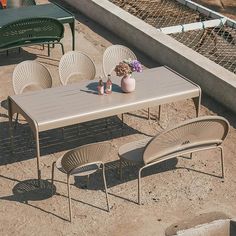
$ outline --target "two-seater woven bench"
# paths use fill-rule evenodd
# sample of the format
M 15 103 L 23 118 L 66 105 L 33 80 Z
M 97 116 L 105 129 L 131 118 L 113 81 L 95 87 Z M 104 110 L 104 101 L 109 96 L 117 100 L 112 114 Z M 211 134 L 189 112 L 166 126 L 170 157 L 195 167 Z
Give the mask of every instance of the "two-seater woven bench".
M 64 54 L 64 49 L 63 45 L 60 41 L 64 35 L 64 28 L 63 24 L 56 19 L 52 18 L 46 18 L 40 17 L 42 18 L 28 18 L 15 21 L 3 26 L 0 30 L 0 51 L 7 51 L 7 54 L 9 49 L 18 48 L 25 46 L 36 45 L 41 45 L 48 44 L 46 45 L 55 44 L 61 44 L 62 54 Z M 48 56 L 50 56 L 50 48 L 48 45 Z

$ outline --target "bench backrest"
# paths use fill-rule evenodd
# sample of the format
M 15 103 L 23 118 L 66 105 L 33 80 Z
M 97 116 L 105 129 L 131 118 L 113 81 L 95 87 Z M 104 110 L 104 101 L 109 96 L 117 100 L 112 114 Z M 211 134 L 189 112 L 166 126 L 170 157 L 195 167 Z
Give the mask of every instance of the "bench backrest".
M 64 32 L 64 27 L 58 20 L 51 18 L 27 18 L 10 23 L 0 28 L 0 49 L 2 49 L 17 46 L 23 46 L 28 44 L 41 43 L 46 43 L 55 41 L 59 42 L 63 36 Z
M 155 161 L 163 157 L 174 154 L 174 155 L 186 151 L 196 150 L 200 150 L 210 146 L 216 145 L 220 145 L 223 141 L 227 135 L 229 129 L 229 125 L 227 120 L 222 117 L 216 116 L 206 116 L 204 117 L 196 118 L 184 122 L 178 125 L 163 132 L 152 139 L 150 141 L 147 145 L 143 155 L 143 159 L 145 164 Z

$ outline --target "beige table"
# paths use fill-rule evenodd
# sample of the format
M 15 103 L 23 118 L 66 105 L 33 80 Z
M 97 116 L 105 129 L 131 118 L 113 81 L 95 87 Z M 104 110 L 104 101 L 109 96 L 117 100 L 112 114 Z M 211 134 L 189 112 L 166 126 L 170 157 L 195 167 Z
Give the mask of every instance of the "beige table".
M 201 97 L 201 91 L 200 87 L 173 71 L 166 67 L 156 67 L 158 68 L 148 69 L 140 73 L 133 73 L 136 80 L 136 90 L 128 94 L 122 93 L 120 86 L 120 78 L 113 78 L 113 93 L 109 95 L 105 95 L 101 96 L 97 95 L 97 81 L 85 81 L 78 83 L 60 87 L 51 88 L 35 92 L 29 92 L 24 94 L 11 96 L 8 97 L 9 105 L 9 122 L 12 138 L 12 116 L 16 113 L 21 114 L 29 124 L 35 136 L 36 142 L 38 179 L 41 179 L 40 162 L 40 154 L 39 133 L 48 130 L 71 125 L 124 113 L 180 100 L 192 98 L 196 107 L 197 117 L 199 113 Z

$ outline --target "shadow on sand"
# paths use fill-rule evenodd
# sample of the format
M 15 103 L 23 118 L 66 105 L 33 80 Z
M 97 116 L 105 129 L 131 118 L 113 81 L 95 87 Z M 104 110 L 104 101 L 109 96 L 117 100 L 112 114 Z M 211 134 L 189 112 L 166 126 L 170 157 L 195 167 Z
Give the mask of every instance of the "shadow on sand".
M 47 131 L 40 133 L 40 146 L 41 156 L 43 156 L 54 153 L 64 151 L 83 145 L 90 143 L 103 141 L 118 138 L 124 136 L 135 134 L 139 134 L 148 135 L 137 130 L 127 125 L 122 123 L 120 119 L 116 116 L 105 119 L 101 119 L 89 122 L 82 123 L 78 125 L 69 126 L 65 128 L 61 128 Z M 30 159 L 35 158 L 36 154 L 35 142 L 30 128 L 28 124 L 21 124 L 19 123 L 14 131 L 13 146 L 13 152 L 12 152 L 10 136 L 9 133 L 8 122 L 0 122 L 0 165 L 8 164 Z

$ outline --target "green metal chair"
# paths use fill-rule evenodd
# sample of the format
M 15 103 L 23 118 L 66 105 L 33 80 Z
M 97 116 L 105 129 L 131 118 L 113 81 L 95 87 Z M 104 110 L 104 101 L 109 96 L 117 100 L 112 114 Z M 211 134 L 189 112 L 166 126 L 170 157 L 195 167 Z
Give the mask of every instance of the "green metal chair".
M 64 35 L 64 26 L 57 20 L 53 18 L 45 18 L 41 17 L 39 18 L 28 18 L 15 21 L 4 26 L 0 30 L 0 51 L 5 51 L 13 48 L 17 48 L 25 46 L 48 44 L 46 45 L 55 44 L 61 44 L 62 54 L 64 54 L 64 49 L 63 45 L 60 41 Z M 48 46 L 48 56 L 50 56 L 50 51 Z

